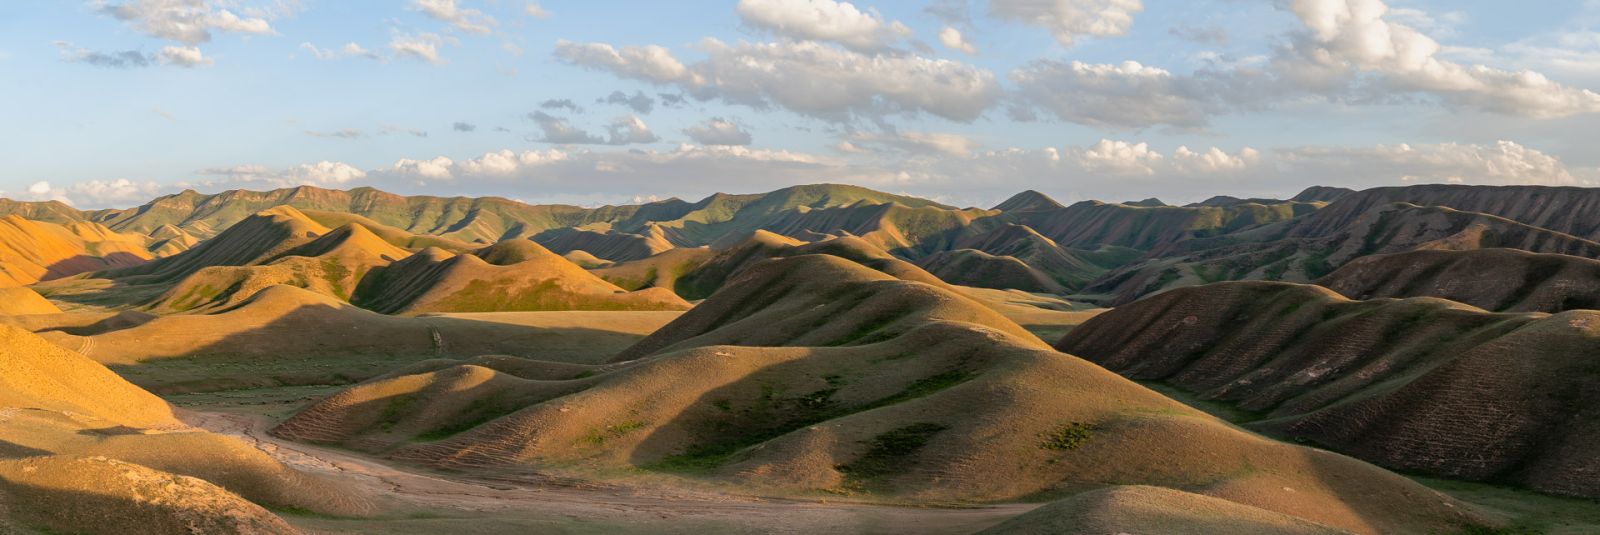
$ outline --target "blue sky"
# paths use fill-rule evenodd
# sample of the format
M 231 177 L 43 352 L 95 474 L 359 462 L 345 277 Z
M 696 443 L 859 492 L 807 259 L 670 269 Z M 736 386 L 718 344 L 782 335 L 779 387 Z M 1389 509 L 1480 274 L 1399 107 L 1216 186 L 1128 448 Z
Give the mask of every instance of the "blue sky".
M 127 206 L 182 189 L 270 188 L 301 184 L 341 188 L 370 185 L 403 193 L 499 195 L 532 202 L 613 203 L 660 197 L 762 191 L 796 183 L 845 182 L 985 206 L 1027 187 L 1063 198 L 1197 200 L 1214 194 L 1285 195 L 1312 184 L 1364 187 L 1430 182 L 1591 185 L 1600 178 L 1600 152 L 1593 131 L 1600 98 L 1600 1 L 1537 2 L 1352 0 L 1033 0 L 584 2 L 488 0 L 13 0 L 0 6 L 0 130 L 0 197 L 65 200 L 81 207 Z M 633 102 L 604 102 L 616 91 Z

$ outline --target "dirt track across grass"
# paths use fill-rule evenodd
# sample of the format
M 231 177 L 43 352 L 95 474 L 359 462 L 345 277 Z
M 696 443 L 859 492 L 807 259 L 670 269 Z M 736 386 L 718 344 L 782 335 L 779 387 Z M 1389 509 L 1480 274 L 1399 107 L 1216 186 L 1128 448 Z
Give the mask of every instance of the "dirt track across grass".
M 902 507 L 734 496 L 703 491 L 618 486 L 580 481 L 539 479 L 532 477 L 485 479 L 411 469 L 350 452 L 285 441 L 268 435 L 269 419 L 257 416 L 214 412 L 188 412 L 182 416 L 189 424 L 240 438 L 287 464 L 314 473 L 328 474 L 354 484 L 364 492 L 389 498 L 394 512 L 379 518 L 344 519 L 282 513 L 293 524 L 309 533 L 481 533 L 524 532 L 535 529 L 552 533 L 920 533 L 972 533 L 1034 508 L 1038 504 L 1011 504 L 965 508 Z

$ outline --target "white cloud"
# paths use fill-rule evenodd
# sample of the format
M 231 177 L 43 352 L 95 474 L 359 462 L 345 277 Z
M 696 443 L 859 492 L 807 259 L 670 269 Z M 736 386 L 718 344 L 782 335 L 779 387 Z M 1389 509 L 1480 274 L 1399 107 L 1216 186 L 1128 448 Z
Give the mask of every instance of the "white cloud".
M 477 9 L 460 7 L 457 0 L 413 0 L 412 6 L 430 17 L 449 24 L 459 30 L 470 33 L 483 34 L 491 33 L 493 26 L 497 25 L 497 20 Z
M 661 84 L 693 82 L 686 67 L 674 57 L 666 48 L 654 45 L 640 46 L 624 46 L 619 49 L 603 43 L 576 43 L 559 39 L 554 52 L 555 56 L 569 63 L 586 67 L 610 72 L 620 77 L 635 79 Z
M 444 43 L 444 39 L 437 34 L 424 32 L 416 34 L 396 34 L 390 42 L 389 47 L 396 57 L 414 59 L 437 65 L 445 63 L 438 53 L 438 48 Z
M 650 143 L 660 140 L 638 116 L 626 116 L 617 118 L 606 127 L 609 137 L 607 143 L 613 145 L 622 145 Z
M 832 41 L 857 51 L 879 51 L 889 48 L 892 43 L 910 36 L 912 31 L 899 21 L 886 22 L 876 11 L 862 11 L 851 3 L 832 0 L 740 0 L 735 10 L 745 23 L 785 37 L 802 40 Z
M 1077 163 L 1087 170 L 1115 174 L 1138 174 L 1151 175 L 1155 174 L 1155 166 L 1160 164 L 1165 158 L 1158 152 L 1152 151 L 1147 143 L 1135 143 L 1102 139 L 1097 144 L 1082 150 L 1072 151 Z
M 1442 45 L 1416 29 L 1388 18 L 1389 8 L 1382 0 L 1293 0 L 1289 9 L 1305 24 L 1305 31 L 1297 34 L 1292 57 L 1284 59 L 1301 75 L 1323 78 L 1350 73 L 1368 73 L 1381 77 L 1381 82 L 1399 91 L 1435 95 L 1447 104 L 1511 115 L 1545 118 L 1600 112 L 1600 94 L 1587 90 L 1565 86 L 1533 71 L 1506 71 L 1482 65 L 1465 65 L 1439 58 Z
M 543 134 L 539 141 L 558 144 L 602 144 L 604 140 L 570 124 L 566 119 L 550 115 L 541 111 L 534 111 L 527 116 L 536 122 Z
M 1307 147 L 1281 151 L 1280 157 L 1286 164 L 1318 174 L 1357 173 L 1376 184 L 1402 182 L 1436 183 L 1440 182 L 1497 185 L 1528 184 L 1555 185 L 1595 185 L 1592 181 L 1579 179 L 1556 157 L 1511 141 L 1500 141 L 1493 145 L 1447 143 L 1426 145 L 1398 144 L 1366 148 L 1336 147 Z
M 159 194 L 163 187 L 153 182 L 136 182 L 126 179 L 94 180 L 72 184 L 62 188 L 55 187 L 48 181 L 39 181 L 31 184 L 20 198 L 31 201 L 57 201 L 81 208 L 99 208 L 116 206 L 122 207 L 140 204 Z
M 279 169 L 255 165 L 201 171 L 220 179 L 203 185 L 215 189 L 286 187 L 304 184 L 344 188 L 367 184 L 398 193 L 436 193 L 443 182 L 456 194 L 511 196 L 535 201 L 624 202 L 637 195 L 697 197 L 714 191 L 755 192 L 820 181 L 851 183 L 971 205 L 992 205 L 1014 191 L 1037 188 L 1066 201 L 1085 199 L 1120 200 L 1157 196 L 1171 203 L 1195 201 L 1221 193 L 1245 197 L 1284 197 L 1313 184 L 1362 188 L 1427 183 L 1596 185 L 1600 172 L 1591 168 L 1568 168 L 1558 158 L 1511 141 L 1488 144 L 1406 144 L 1348 147 L 1287 147 L 1274 149 L 1161 147 L 1139 140 L 1106 139 L 1087 145 L 957 151 L 927 146 L 890 150 L 862 150 L 834 156 L 736 146 L 681 145 L 668 150 L 614 149 L 499 150 L 468 158 L 400 159 L 390 166 L 363 171 L 338 162 L 322 162 Z M 160 192 L 194 185 L 112 181 L 75 184 L 61 189 L 42 182 L 21 195 L 30 200 L 59 199 L 79 205 L 137 204 Z
M 542 19 L 549 18 L 552 14 L 538 3 L 534 2 L 529 2 L 524 9 L 524 13 L 529 16 Z
M 861 152 L 866 146 L 876 146 L 904 153 L 919 154 L 934 154 L 963 157 L 970 155 L 977 147 L 977 143 L 970 138 L 959 134 L 931 132 L 912 132 L 904 131 L 882 133 L 860 132 L 848 136 L 839 147 L 846 152 Z
M 961 32 L 955 28 L 947 26 L 941 30 L 937 36 L 939 40 L 946 48 L 970 54 L 977 54 L 977 48 L 966 40 Z
M 212 59 L 204 56 L 199 48 L 190 46 L 183 47 L 175 46 L 168 46 L 161 49 L 156 56 L 159 61 L 164 64 L 190 68 L 198 66 L 210 65 L 214 63 Z
M 1260 151 L 1246 146 L 1237 154 L 1230 154 L 1216 147 L 1198 153 L 1185 146 L 1180 146 L 1173 152 L 1173 161 L 1182 168 L 1201 172 L 1232 171 L 1242 170 L 1259 162 L 1261 157 Z
M 982 114 L 997 98 L 1000 90 L 991 72 L 962 63 L 907 54 L 869 55 L 811 42 L 743 43 L 731 45 L 709 38 L 699 46 L 709 56 L 702 62 L 686 66 L 661 46 L 616 48 L 602 43 L 581 44 L 559 41 L 554 55 L 570 63 L 652 83 L 675 86 L 702 100 L 713 99 L 760 108 L 777 105 L 795 112 L 832 121 L 845 121 L 855 117 L 880 117 L 888 114 L 925 112 L 959 121 L 972 121 Z
M 1047 28 L 1061 45 L 1072 47 L 1079 36 L 1108 37 L 1125 35 L 1132 26 L 1134 15 L 1144 9 L 1140 0 L 989 0 L 989 14 L 1000 18 Z
M 234 187 L 249 185 L 253 187 L 290 187 L 302 185 L 310 185 L 327 187 L 344 185 L 366 178 L 367 173 L 359 168 L 340 162 L 322 161 L 316 163 L 302 164 L 278 170 L 259 165 L 243 165 L 221 168 L 213 168 L 202 170 L 198 174 L 223 177 Z
M 219 7 L 220 2 L 204 0 L 130 0 L 117 4 L 112 4 L 103 0 L 93 0 L 89 3 L 98 10 L 124 22 L 136 30 L 150 36 L 193 45 L 210 41 L 212 31 L 262 35 L 276 34 L 266 17 L 255 16 L 242 17 L 228 9 Z
M 684 129 L 682 132 L 701 145 L 738 146 L 748 145 L 752 143 L 752 135 L 733 121 L 717 117 L 713 117 L 699 124 Z
M 1089 125 L 1119 128 L 1132 128 L 1163 124 L 1185 127 L 1201 127 L 1217 109 L 1209 90 L 1193 77 L 1177 76 L 1166 70 L 1129 61 L 1117 65 L 1039 60 L 1025 68 L 1013 71 L 1010 76 L 1023 97 L 1065 121 Z
M 390 173 L 401 176 L 437 180 L 448 180 L 452 178 L 451 168 L 455 164 L 451 159 L 443 156 L 439 156 L 435 158 L 424 160 L 400 159 L 388 169 Z
M 1542 119 L 1600 112 L 1600 94 L 1556 82 L 1534 70 L 1510 71 L 1482 65 L 1466 65 L 1444 58 L 1442 45 L 1413 28 L 1385 18 L 1389 7 L 1379 0 L 1294 0 L 1284 3 L 1305 26 L 1287 35 L 1272 57 L 1214 64 L 1186 75 L 1130 62 L 1115 65 L 1041 60 L 1011 72 L 1010 77 L 1017 85 L 1021 102 L 1049 111 L 1061 120 L 1095 126 L 1133 128 L 1163 125 L 1203 129 L 1214 115 L 1229 113 L 1268 110 L 1288 102 L 1324 99 L 1355 105 L 1433 100 L 1447 107 Z M 1455 50 L 1449 56 L 1486 58 L 1490 52 Z

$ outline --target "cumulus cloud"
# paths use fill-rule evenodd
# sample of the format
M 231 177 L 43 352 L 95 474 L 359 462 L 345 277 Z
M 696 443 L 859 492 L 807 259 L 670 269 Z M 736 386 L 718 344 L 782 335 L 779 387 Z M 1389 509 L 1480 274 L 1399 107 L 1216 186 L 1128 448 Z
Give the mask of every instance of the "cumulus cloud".
M 616 76 L 676 87 L 701 100 L 719 99 L 729 103 L 761 108 L 777 105 L 795 112 L 832 121 L 845 121 L 858 117 L 880 117 L 888 114 L 925 112 L 959 121 L 973 121 L 997 100 L 1000 90 L 991 72 L 962 63 L 907 54 L 869 55 L 812 42 L 747 43 L 729 44 L 709 38 L 699 46 L 709 56 L 704 61 L 687 67 L 664 48 L 656 46 L 614 48 L 609 44 L 557 42 L 556 57 L 571 64 L 612 73 Z
M 497 20 L 477 9 L 460 7 L 457 0 L 413 0 L 412 6 L 431 18 L 444 22 L 461 31 L 470 33 L 485 34 L 492 32 L 492 27 L 497 25 Z
M 440 156 L 424 160 L 402 159 L 399 160 L 384 172 L 397 176 L 436 180 L 448 180 L 453 178 L 451 169 L 454 163 L 451 159 L 444 156 Z
M 1503 140 L 1491 145 L 1449 143 L 1425 145 L 1399 144 L 1366 148 L 1338 147 L 1309 147 L 1284 150 L 1281 155 L 1285 162 L 1296 167 L 1313 170 L 1320 174 L 1355 173 L 1385 181 L 1425 183 L 1465 183 L 1495 185 L 1528 184 L 1555 185 L 1594 185 L 1592 181 L 1580 180 L 1556 157 L 1511 141 Z
M 740 146 L 752 144 L 752 135 L 735 122 L 718 117 L 713 117 L 699 124 L 684 129 L 683 133 L 696 143 L 702 145 L 727 146 Z
M 152 54 L 147 54 L 134 50 L 105 53 L 88 50 L 63 41 L 54 42 L 60 52 L 61 61 L 86 64 L 98 67 L 111 68 L 131 68 L 146 67 L 158 64 L 189 68 L 214 64 L 214 59 L 204 56 L 199 47 L 183 46 L 167 46 Z
M 1077 61 L 1066 63 L 1053 60 L 1039 60 L 1024 68 L 1012 72 L 1010 77 L 1021 96 L 1062 120 L 1076 123 L 1117 128 L 1133 128 L 1164 124 L 1185 127 L 1199 127 L 1206 124 L 1210 115 L 1219 111 L 1213 88 L 1204 79 L 1188 76 L 1177 76 L 1166 70 L 1129 61 L 1118 64 L 1089 64 Z
M 542 19 L 549 18 L 552 14 L 538 3 L 534 2 L 529 2 L 524 9 L 524 13 L 529 16 Z
M 646 95 L 639 91 L 630 96 L 620 91 L 614 91 L 609 95 L 602 99 L 597 99 L 597 103 L 614 104 L 626 106 L 638 113 L 644 114 L 648 114 L 652 112 L 656 103 L 655 99 Z
M 1482 65 L 1463 65 L 1439 57 L 1442 45 L 1421 31 L 1386 17 L 1391 11 L 1382 0 L 1294 0 L 1288 6 L 1306 28 L 1296 34 L 1291 56 L 1283 59 L 1296 76 L 1321 79 L 1354 73 L 1366 73 L 1380 77 L 1381 82 L 1399 91 L 1412 91 L 1434 95 L 1451 105 L 1506 114 L 1540 118 L 1559 117 L 1600 111 L 1600 93 L 1566 86 L 1533 71 L 1506 71 Z
M 61 60 L 66 62 L 81 63 L 98 67 L 113 68 L 124 68 L 147 67 L 153 63 L 152 59 L 141 52 L 133 50 L 114 52 L 98 52 L 75 46 L 71 42 L 55 41 L 55 45 L 59 50 Z
M 949 49 L 966 53 L 967 54 L 977 54 L 977 48 L 966 40 L 961 32 L 955 28 L 946 26 L 939 33 L 937 37 L 942 45 Z
M 582 108 L 577 105 L 572 99 L 550 99 L 542 102 L 538 107 L 551 110 L 560 109 L 566 109 L 575 112 L 581 112 Z
M 565 40 L 558 40 L 554 53 L 557 58 L 572 64 L 609 72 L 620 77 L 642 80 L 660 84 L 694 81 L 688 69 L 664 47 L 656 45 L 615 47 L 604 43 L 577 43 Z
M 156 55 L 157 60 L 163 64 L 189 68 L 199 66 L 210 65 L 215 62 L 210 58 L 204 56 L 199 48 L 193 47 L 168 46 L 162 48 Z
M 445 41 L 439 34 L 424 32 L 423 33 L 411 34 L 398 33 L 392 37 L 389 47 L 396 57 L 419 60 L 432 64 L 439 65 L 445 63 L 438 51 Z
M 123 178 L 110 180 L 94 180 L 76 183 L 57 188 L 47 181 L 38 181 L 31 184 L 19 198 L 28 201 L 58 201 L 80 208 L 88 209 L 118 206 L 130 206 L 140 204 L 159 194 L 163 187 L 155 182 L 138 182 Z
M 660 140 L 658 136 L 652 132 L 646 124 L 637 116 L 618 117 L 606 127 L 609 138 L 606 143 L 613 145 L 622 145 L 650 143 Z
M 963 157 L 970 155 L 977 146 L 976 142 L 970 138 L 959 134 L 931 132 L 904 132 L 858 132 L 847 136 L 837 148 L 847 152 L 865 152 L 866 147 L 877 147 L 899 152 L 913 154 L 936 154 Z
M 1080 36 L 1109 37 L 1125 35 L 1132 26 L 1134 15 L 1142 11 L 1143 7 L 1140 0 L 989 0 L 989 14 L 999 18 L 1047 28 L 1060 44 L 1071 47 Z
M 832 0 L 740 0 L 736 7 L 736 12 L 746 24 L 792 39 L 826 41 L 834 42 L 857 51 L 879 51 L 889 48 L 891 44 L 912 34 L 911 30 L 899 21 L 886 22 L 876 11 L 859 9 L 851 3 Z
M 1192 73 L 1180 74 L 1130 61 L 1119 64 L 1095 64 L 1039 60 L 1009 73 L 1023 103 L 1042 109 L 1064 121 L 1116 128 L 1138 128 L 1163 125 L 1200 129 L 1218 114 L 1272 109 L 1284 103 L 1314 97 L 1355 104 L 1394 102 L 1404 97 L 1421 97 L 1449 107 L 1533 118 L 1553 118 L 1600 112 L 1600 93 L 1558 83 L 1535 71 L 1508 71 L 1482 65 L 1465 65 L 1441 57 L 1442 45 L 1420 31 L 1386 17 L 1389 7 L 1379 0 L 1293 0 L 1284 4 L 1304 26 L 1290 33 L 1270 57 L 1210 66 Z
M 1488 144 L 1403 144 L 1370 146 L 1286 147 L 1272 149 L 1166 146 L 1136 140 L 1104 139 L 1091 144 L 985 150 L 960 142 L 938 141 L 938 134 L 903 134 L 854 137 L 868 148 L 833 156 L 741 146 L 683 145 L 663 150 L 633 148 L 500 150 L 457 159 L 449 156 L 397 160 L 391 165 L 363 171 L 339 162 L 321 162 L 278 169 L 253 164 L 200 171 L 213 179 L 202 184 L 213 189 L 290 187 L 301 184 L 345 188 L 366 184 L 401 193 L 435 193 L 442 182 L 458 194 L 514 196 L 535 201 L 625 202 L 635 195 L 696 197 L 716 191 L 756 192 L 818 181 L 818 177 L 969 205 L 989 206 L 1013 192 L 1028 188 L 1046 191 L 1064 201 L 1087 199 L 1113 200 L 1157 196 L 1170 202 L 1196 201 L 1222 192 L 1243 197 L 1284 197 L 1313 184 L 1361 188 L 1426 183 L 1594 185 L 1600 176 L 1593 168 L 1569 168 L 1557 157 L 1509 140 Z M 56 186 L 42 181 L 17 195 L 28 200 L 63 200 L 81 206 L 134 205 L 162 191 L 195 184 L 159 185 L 122 180 Z
M 210 41 L 213 31 L 260 35 L 276 34 L 266 17 L 243 16 L 219 6 L 224 2 L 205 0 L 131 0 L 115 4 L 100 0 L 93 0 L 90 4 L 97 10 L 125 23 L 137 31 L 153 37 L 194 45 Z
M 534 121 L 542 132 L 542 136 L 537 140 L 542 142 L 560 144 L 601 144 L 604 140 L 570 124 L 566 119 L 554 116 L 541 111 L 536 111 L 528 114 L 528 118 Z
M 303 185 L 326 186 L 340 186 L 365 178 L 368 173 L 358 168 L 341 162 L 322 161 L 314 163 L 303 164 L 281 169 L 274 169 L 260 165 L 242 165 L 230 167 L 212 168 L 201 170 L 198 174 L 222 178 L 233 187 L 289 187 Z

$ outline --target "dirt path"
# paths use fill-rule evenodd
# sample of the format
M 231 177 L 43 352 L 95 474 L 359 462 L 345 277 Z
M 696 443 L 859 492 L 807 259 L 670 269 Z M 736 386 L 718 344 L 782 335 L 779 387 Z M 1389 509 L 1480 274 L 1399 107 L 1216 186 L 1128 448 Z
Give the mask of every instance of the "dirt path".
M 332 476 L 356 486 L 364 495 L 393 499 L 400 510 L 452 512 L 452 516 L 479 517 L 464 533 L 493 532 L 496 524 L 508 528 L 528 525 L 605 523 L 608 531 L 662 532 L 666 531 L 748 533 L 971 533 L 1032 509 L 1035 504 L 1011 504 L 957 509 L 902 507 L 743 497 L 694 490 L 646 489 L 582 482 L 513 478 L 490 480 L 432 474 L 344 451 L 285 441 L 267 434 L 269 419 L 238 414 L 188 411 L 182 416 L 189 424 L 218 433 L 239 437 L 284 463 L 308 472 Z M 335 532 L 398 532 L 397 527 L 376 520 L 339 522 Z

